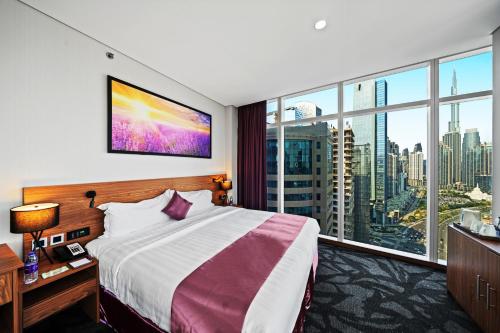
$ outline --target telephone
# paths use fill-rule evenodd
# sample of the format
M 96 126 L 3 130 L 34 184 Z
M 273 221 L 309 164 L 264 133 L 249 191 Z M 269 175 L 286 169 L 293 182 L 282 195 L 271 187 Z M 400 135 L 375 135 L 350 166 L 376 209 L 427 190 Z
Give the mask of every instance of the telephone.
M 53 249 L 55 258 L 60 261 L 66 261 L 78 258 L 83 256 L 87 254 L 87 253 L 83 247 L 77 242 L 74 243 L 60 246 Z

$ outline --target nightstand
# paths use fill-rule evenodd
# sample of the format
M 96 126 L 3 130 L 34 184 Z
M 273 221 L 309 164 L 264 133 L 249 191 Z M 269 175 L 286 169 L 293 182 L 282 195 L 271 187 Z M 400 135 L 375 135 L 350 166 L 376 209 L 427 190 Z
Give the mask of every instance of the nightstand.
M 0 324 L 0 333 L 8 332 L 17 333 L 21 331 L 19 324 L 18 301 L 18 268 L 23 267 L 23 263 L 11 249 L 5 244 L 0 244 Z
M 19 272 L 18 281 L 19 287 L 19 298 L 20 320 L 23 328 L 28 327 L 51 315 L 79 302 L 83 309 L 89 317 L 97 323 L 99 322 L 99 280 L 98 261 L 93 258 L 90 263 L 74 269 L 67 264 L 70 262 L 56 262 L 53 264 L 42 262 L 39 268 L 39 276 L 37 281 L 31 284 L 25 285 L 23 281 L 23 274 L 21 269 Z M 43 280 L 41 274 L 63 266 L 66 264 L 69 268 L 69 270 L 49 278 Z

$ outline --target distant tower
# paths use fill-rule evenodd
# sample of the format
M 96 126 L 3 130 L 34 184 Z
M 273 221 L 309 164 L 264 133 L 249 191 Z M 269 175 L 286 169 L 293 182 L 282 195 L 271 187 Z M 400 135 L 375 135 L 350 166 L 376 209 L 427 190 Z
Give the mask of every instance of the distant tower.
M 444 134 L 442 142 L 451 149 L 452 156 L 451 171 L 451 177 L 452 185 L 462 181 L 462 143 L 460 130 L 459 113 L 459 103 L 451 103 L 451 119 L 448 124 L 448 132 Z M 456 72 L 454 69 L 453 74 L 451 90 L 451 95 L 453 96 L 457 95 L 457 81 Z
M 460 104 L 458 103 L 452 103 L 451 106 L 451 120 L 448 125 L 448 131 L 451 132 L 460 132 L 460 125 L 459 108 Z M 457 81 L 456 72 L 457 71 L 453 70 L 453 74 L 451 90 L 451 96 L 456 96 L 457 94 Z
M 387 160 L 388 158 L 387 137 L 387 113 L 377 113 L 375 116 L 375 223 L 385 225 L 386 223 L 386 217 L 388 193 Z M 377 80 L 375 83 L 375 103 L 376 107 L 382 107 L 387 105 L 387 84 L 386 80 Z
M 462 150 L 462 168 L 461 181 L 463 182 L 467 189 L 473 189 L 477 184 L 475 177 L 478 174 L 480 174 L 480 148 L 481 144 L 479 132 L 476 128 L 466 129 L 463 137 Z

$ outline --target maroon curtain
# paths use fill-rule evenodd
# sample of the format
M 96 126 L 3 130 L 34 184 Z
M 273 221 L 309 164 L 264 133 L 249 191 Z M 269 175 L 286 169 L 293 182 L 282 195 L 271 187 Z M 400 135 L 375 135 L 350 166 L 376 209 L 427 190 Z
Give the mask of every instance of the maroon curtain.
M 238 107 L 238 168 L 237 181 L 238 203 L 249 209 L 266 210 L 267 206 L 266 162 L 266 101 Z

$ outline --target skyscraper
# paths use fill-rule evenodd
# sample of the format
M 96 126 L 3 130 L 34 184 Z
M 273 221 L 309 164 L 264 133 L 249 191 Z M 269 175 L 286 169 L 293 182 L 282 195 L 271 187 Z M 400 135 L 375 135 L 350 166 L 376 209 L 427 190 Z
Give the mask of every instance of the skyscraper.
M 459 116 L 459 103 L 451 103 L 451 119 L 448 124 L 448 132 L 444 134 L 442 142 L 449 147 L 452 152 L 451 175 L 451 181 L 453 185 L 462 181 L 462 165 L 461 138 Z M 451 90 L 451 95 L 453 96 L 457 95 L 457 79 L 455 70 L 454 69 L 453 74 Z
M 370 144 L 366 143 L 366 144 L 354 144 L 352 169 L 353 177 L 353 189 L 354 197 L 353 204 L 354 208 L 352 213 L 352 217 L 346 219 L 345 228 L 345 238 L 367 243 L 369 242 L 369 233 L 371 221 L 371 205 L 370 201 L 371 171 L 371 158 L 372 156 Z
M 354 208 L 352 216 L 347 219 L 345 225 L 346 239 L 351 239 L 362 242 L 368 242 L 369 238 L 369 231 L 372 219 L 373 204 L 375 200 L 375 160 L 374 156 L 375 140 L 375 115 L 365 115 L 352 118 L 352 129 L 355 139 L 353 151 L 352 167 L 353 171 L 353 198 Z M 375 80 L 368 80 L 355 84 L 353 99 L 353 110 L 367 109 L 375 107 Z
M 347 231 L 348 234 L 353 232 L 352 218 L 354 209 L 354 196 L 355 190 L 353 187 L 352 171 L 353 157 L 353 150 L 355 139 L 351 126 L 347 123 L 344 129 L 344 201 L 344 219 Z M 338 167 L 340 167 L 340 163 L 338 160 L 339 153 L 338 140 L 338 129 L 332 127 L 331 131 L 333 136 L 333 142 L 332 151 L 334 159 L 337 163 L 333 165 L 333 207 L 334 215 L 333 217 L 335 229 L 336 230 L 338 219 L 338 194 L 339 189 L 338 184 Z
M 286 108 L 286 111 L 294 111 L 295 115 L 295 120 L 305 119 L 307 118 L 311 118 L 322 115 L 322 110 L 316 104 L 311 102 L 303 101 L 304 102 L 299 102 L 297 103 L 293 106 Z
M 451 176 L 452 170 L 452 161 L 453 163 L 452 151 L 449 146 L 441 142 L 439 144 L 439 184 L 440 188 L 449 188 L 452 184 L 452 180 Z
M 466 189 L 469 190 L 473 189 L 476 185 L 475 176 L 480 173 L 480 137 L 477 128 L 466 129 L 463 137 L 462 152 L 462 181 Z
M 388 192 L 387 161 L 388 156 L 387 135 L 387 113 L 378 113 L 373 115 L 354 117 L 352 127 L 356 139 L 354 148 L 355 152 L 353 156 L 353 168 L 355 174 L 353 178 L 354 186 L 354 202 L 356 218 L 354 219 L 356 224 L 352 229 L 355 237 L 365 237 L 371 223 L 385 225 L 386 217 Z M 387 105 L 387 82 L 383 80 L 369 80 L 355 84 L 353 99 L 354 110 L 381 107 Z
M 460 104 L 458 103 L 452 103 L 451 106 L 451 120 L 448 124 L 448 131 L 451 132 L 460 132 L 460 125 L 459 108 Z M 456 96 L 457 94 L 457 81 L 456 72 L 457 71 L 453 70 L 452 84 L 451 89 L 451 96 Z
M 415 150 L 409 154 L 409 172 L 408 181 L 410 186 L 422 186 L 424 183 L 424 162 L 423 153 Z
M 388 198 L 387 192 L 388 188 L 387 179 L 387 155 L 388 151 L 387 142 L 387 113 L 377 113 L 375 116 L 375 159 L 376 163 L 375 170 L 375 223 L 385 225 L 386 219 L 387 198 Z M 375 103 L 376 107 L 381 107 L 387 105 L 387 82 L 384 80 L 378 80 L 375 84 Z
M 490 193 L 492 192 L 492 165 L 493 167 L 492 160 L 492 143 L 482 143 L 479 148 L 479 173 L 475 175 L 476 184 L 483 192 Z

